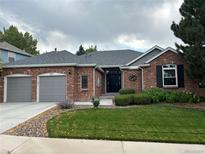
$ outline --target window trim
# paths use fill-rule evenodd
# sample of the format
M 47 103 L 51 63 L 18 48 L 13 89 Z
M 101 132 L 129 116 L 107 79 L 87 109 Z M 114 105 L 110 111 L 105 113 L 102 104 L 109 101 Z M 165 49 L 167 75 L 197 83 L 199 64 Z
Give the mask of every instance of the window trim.
M 14 61 L 16 61 L 16 53 L 10 52 L 8 52 L 8 61 L 9 63 L 9 58 L 14 58 Z
M 88 90 L 88 75 L 84 74 L 86 75 L 80 75 L 80 87 L 81 91 L 85 91 Z M 87 88 L 83 88 L 82 85 L 82 80 L 83 76 L 87 76 Z
M 164 64 L 166 65 L 162 65 L 162 79 L 163 87 L 166 88 L 174 88 L 178 87 L 178 79 L 177 66 L 176 64 Z M 175 72 L 176 84 L 174 85 L 165 85 L 164 82 L 164 78 L 165 80 L 164 75 L 164 71 L 167 70 L 174 70 Z M 175 65 L 175 67 L 171 67 L 165 68 L 163 67 L 167 65 Z

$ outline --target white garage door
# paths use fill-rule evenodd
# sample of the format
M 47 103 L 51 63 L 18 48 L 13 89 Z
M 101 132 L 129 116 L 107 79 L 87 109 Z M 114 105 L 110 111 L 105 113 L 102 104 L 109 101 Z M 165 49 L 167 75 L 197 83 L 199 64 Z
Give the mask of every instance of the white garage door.
M 32 100 L 32 78 L 30 77 L 7 77 L 7 94 L 6 98 L 7 102 L 31 102 Z
M 66 80 L 66 76 L 40 76 L 39 79 L 39 102 L 58 102 L 65 101 L 66 99 L 67 87 Z

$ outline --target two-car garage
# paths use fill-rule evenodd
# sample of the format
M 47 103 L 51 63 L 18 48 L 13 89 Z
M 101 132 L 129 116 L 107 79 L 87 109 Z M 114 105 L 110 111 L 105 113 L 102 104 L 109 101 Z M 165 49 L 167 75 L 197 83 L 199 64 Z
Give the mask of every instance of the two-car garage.
M 6 77 L 5 76 L 4 88 L 5 86 L 4 93 L 4 102 L 32 102 L 32 90 L 36 90 L 36 97 L 38 102 L 55 102 L 66 101 L 67 85 L 66 75 L 62 74 L 50 73 L 49 74 L 45 74 L 37 76 L 37 81 L 36 86 L 32 86 L 32 76 L 26 75 L 10 75 Z

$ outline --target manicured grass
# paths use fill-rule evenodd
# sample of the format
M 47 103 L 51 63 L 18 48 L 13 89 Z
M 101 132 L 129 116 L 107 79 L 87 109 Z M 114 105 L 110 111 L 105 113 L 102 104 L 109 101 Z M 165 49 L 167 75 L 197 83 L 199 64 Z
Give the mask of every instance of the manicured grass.
M 190 109 L 178 108 L 172 105 L 158 104 L 159 105 L 151 105 L 129 108 L 101 109 L 91 109 L 77 110 L 70 112 L 63 113 L 56 117 L 55 117 L 48 122 L 48 127 L 49 137 L 76 138 L 104 139 L 117 140 L 149 141 L 166 142 L 189 143 L 200 143 L 205 144 L 205 111 L 203 110 Z

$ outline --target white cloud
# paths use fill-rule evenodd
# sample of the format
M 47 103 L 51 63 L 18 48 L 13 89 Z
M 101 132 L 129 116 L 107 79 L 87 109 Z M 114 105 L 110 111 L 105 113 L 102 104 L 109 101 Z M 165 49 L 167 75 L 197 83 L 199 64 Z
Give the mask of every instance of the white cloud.
M 128 48 L 133 49 L 146 49 L 156 44 L 160 45 L 163 47 L 170 46 L 174 46 L 175 41 L 179 41 L 174 36 L 170 28 L 170 26 L 173 20 L 178 21 L 180 17 L 178 10 L 183 0 L 170 0 L 172 1 L 164 0 L 118 0 L 120 1 L 110 0 L 97 1 L 95 0 L 72 0 L 68 1 L 64 0 L 59 0 L 57 4 L 55 0 L 47 1 L 43 1 L 37 0 L 33 1 L 23 0 L 1 0 L 0 11 L 0 27 L 4 21 L 4 25 L 10 25 L 12 24 L 18 27 L 22 32 L 29 31 L 38 41 L 38 48 L 43 52 L 56 49 L 61 50 L 65 49 L 74 52 L 78 49 L 79 45 L 83 44 L 86 48 L 92 44 L 96 44 L 99 50 Z

